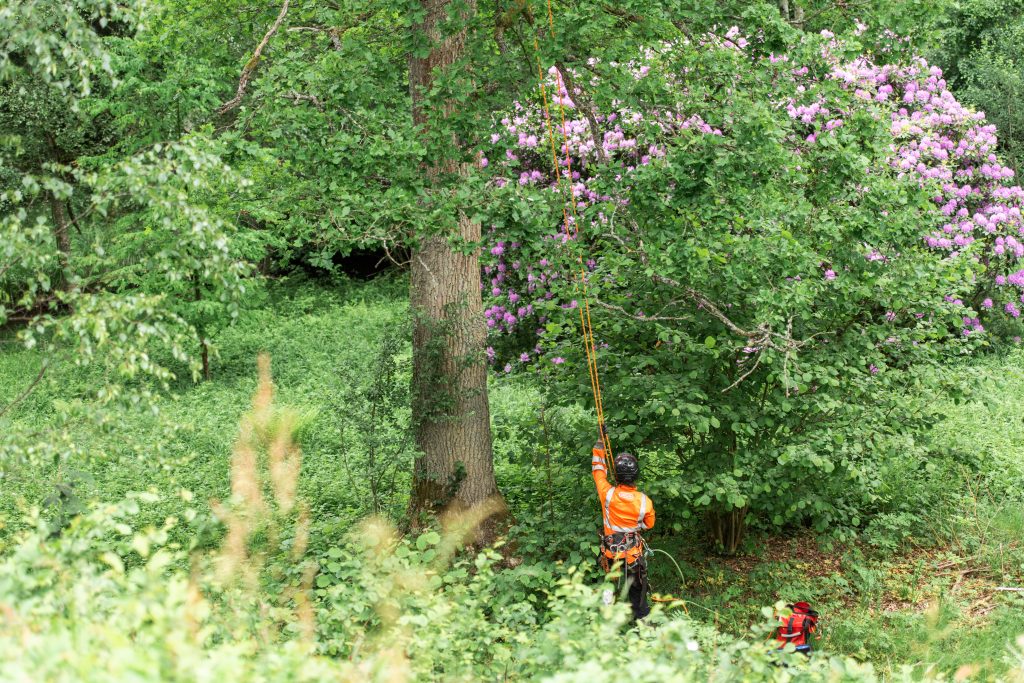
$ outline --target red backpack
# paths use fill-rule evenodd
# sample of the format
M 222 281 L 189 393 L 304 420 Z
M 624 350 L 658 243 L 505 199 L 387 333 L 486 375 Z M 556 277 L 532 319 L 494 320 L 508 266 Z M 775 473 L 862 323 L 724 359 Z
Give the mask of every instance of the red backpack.
M 777 638 L 780 649 L 791 642 L 798 652 L 809 653 L 811 649 L 811 638 L 816 634 L 819 616 L 807 602 L 799 602 L 792 605 L 786 605 L 793 611 L 790 615 L 785 617 L 781 616 L 777 617 L 781 623 L 777 631 Z

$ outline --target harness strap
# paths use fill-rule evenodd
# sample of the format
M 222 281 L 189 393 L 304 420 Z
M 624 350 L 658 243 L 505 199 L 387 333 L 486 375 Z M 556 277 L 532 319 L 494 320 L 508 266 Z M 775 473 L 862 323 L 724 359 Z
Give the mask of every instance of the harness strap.
M 787 638 L 794 638 L 802 634 L 794 632 L 793 633 L 792 626 L 795 616 L 790 616 L 788 620 L 786 621 L 784 626 L 785 632 L 780 632 L 780 637 Z

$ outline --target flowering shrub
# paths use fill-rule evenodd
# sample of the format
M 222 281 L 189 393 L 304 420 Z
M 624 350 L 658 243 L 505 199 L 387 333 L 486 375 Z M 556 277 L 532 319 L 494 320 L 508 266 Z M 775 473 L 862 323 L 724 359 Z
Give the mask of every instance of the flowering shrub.
M 902 42 L 890 38 L 871 60 L 861 55 L 857 35 L 842 42 L 826 31 L 783 54 L 758 54 L 753 41 L 732 30 L 720 36 L 665 46 L 634 63 L 601 65 L 602 80 L 585 70 L 548 72 L 556 143 L 552 149 L 541 103 L 520 103 L 498 123 L 484 158 L 511 210 L 495 219 L 484 287 L 490 295 L 491 359 L 504 372 L 531 367 L 550 376 L 552 392 L 578 397 L 590 392 L 573 321 L 587 287 L 614 445 L 669 454 L 672 477 L 651 483 L 688 515 L 694 507 L 742 521 L 748 508 L 776 525 L 810 518 L 817 527 L 858 525 L 878 499 L 875 464 L 881 458 L 924 455 L 904 440 L 928 428 L 932 419 L 919 376 L 924 367 L 979 346 L 988 319 L 1014 322 L 1024 298 L 1021 190 L 995 154 L 995 133 L 982 116 L 959 105 L 936 69 L 902 54 Z M 558 190 L 573 197 L 562 228 L 523 207 L 540 196 L 559 204 Z M 639 94 L 626 104 L 613 94 L 628 88 Z M 560 178 L 550 171 L 557 156 Z
M 1024 270 L 1016 264 L 1024 255 L 1024 223 L 1020 217 L 1024 190 L 1010 183 L 1016 173 L 997 159 L 995 126 L 986 125 L 984 113 L 970 110 L 955 100 L 938 68 L 917 57 L 910 66 L 876 64 L 864 57 L 842 60 L 844 44 L 826 31 L 820 61 L 830 69 L 824 76 L 853 92 L 853 102 L 834 99 L 828 107 L 818 79 L 805 65 L 791 70 L 788 80 L 793 92 L 784 105 L 789 117 L 806 127 L 807 136 L 790 136 L 797 154 L 801 145 L 818 143 L 818 137 L 840 128 L 856 108 L 869 108 L 871 103 L 890 103 L 892 145 L 883 160 L 899 171 L 898 176 L 935 192 L 933 200 L 950 219 L 923 233 L 926 244 L 937 251 L 957 258 L 980 238 L 985 244 L 970 255 L 989 274 L 984 283 L 995 289 L 998 304 L 990 296 L 975 302 L 985 310 L 996 308 L 1019 318 L 1018 304 L 1024 301 Z M 538 186 L 557 192 L 561 189 L 552 172 L 549 132 L 559 145 L 559 164 L 577 210 L 600 204 L 628 206 L 633 172 L 666 154 L 666 139 L 688 130 L 722 137 L 722 129 L 709 125 L 700 115 L 658 110 L 646 113 L 621 106 L 608 114 L 591 113 L 598 129 L 591 132 L 591 119 L 577 109 L 558 70 L 551 67 L 548 87 L 553 88 L 552 107 L 568 109 L 568 119 L 546 130 L 547 117 L 538 103 L 530 108 L 516 102 L 514 115 L 503 117 L 490 143 L 505 146 L 496 185 Z M 559 292 L 552 285 L 562 275 L 547 257 L 530 263 L 516 257 L 524 245 L 496 236 L 489 250 L 492 262 L 485 266 L 492 303 L 486 313 L 490 329 L 505 334 L 535 319 L 535 299 L 552 300 Z M 738 50 L 750 46 L 734 26 L 719 40 L 708 41 L 720 49 Z M 867 260 L 888 263 L 888 257 L 873 247 L 863 255 Z M 772 65 L 789 64 L 789 55 L 754 58 Z M 611 172 L 615 193 L 602 195 L 597 189 Z M 650 65 L 627 69 L 638 80 L 649 75 Z M 599 209 L 591 229 L 609 224 L 605 210 Z M 574 237 L 561 229 L 544 238 L 564 242 Z M 965 332 L 983 331 L 979 321 L 968 317 Z M 830 282 L 838 276 L 835 269 L 825 267 L 821 275 Z M 533 354 L 522 352 L 520 362 L 527 362 Z M 482 155 L 480 165 L 487 168 L 491 161 Z M 889 214 L 884 209 L 878 218 L 883 221 Z M 570 215 L 566 223 L 572 227 L 576 219 Z M 596 261 L 589 259 L 586 266 L 592 270 Z

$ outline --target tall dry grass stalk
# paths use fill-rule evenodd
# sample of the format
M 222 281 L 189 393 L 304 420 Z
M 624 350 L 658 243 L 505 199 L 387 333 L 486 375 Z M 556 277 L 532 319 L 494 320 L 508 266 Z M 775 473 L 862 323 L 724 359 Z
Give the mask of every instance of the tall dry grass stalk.
M 250 412 L 242 417 L 230 464 L 231 500 L 224 504 L 214 501 L 213 510 L 226 527 L 225 538 L 216 559 L 217 578 L 223 585 L 241 581 L 252 595 L 258 590 L 259 577 L 267 565 L 266 551 L 254 549 L 258 535 L 261 547 L 273 550 L 283 531 L 291 530 L 293 537 L 291 557 L 293 562 L 302 562 L 309 543 L 309 510 L 298 498 L 297 493 L 302 451 L 292 438 L 296 422 L 294 413 L 284 410 L 276 410 L 273 404 L 274 394 L 269 355 L 262 354 L 257 358 L 258 382 Z M 308 597 L 316 571 L 316 564 L 308 563 L 299 586 L 285 591 L 281 600 L 294 607 L 303 634 L 312 639 L 314 632 L 314 613 Z
M 220 601 L 230 611 L 232 599 L 258 603 L 262 612 L 269 607 L 260 592 L 260 577 L 267 569 L 269 552 L 274 551 L 282 534 L 291 531 L 293 540 L 289 560 L 294 563 L 303 562 L 308 548 L 310 528 L 308 509 L 297 495 L 302 451 L 292 439 L 296 421 L 293 413 L 275 408 L 269 356 L 261 355 L 258 360 L 258 383 L 250 410 L 241 420 L 230 463 L 231 499 L 225 503 L 213 502 L 213 510 L 227 528 L 223 544 L 214 558 L 217 579 L 223 587 L 242 589 L 231 593 L 238 597 Z M 390 561 L 401 539 L 394 525 L 381 517 L 366 518 L 353 532 L 353 549 L 361 553 L 366 571 L 381 577 L 386 588 L 374 605 L 382 626 L 372 638 L 361 633 L 353 650 L 350 673 L 341 680 L 369 680 L 404 683 L 415 678 L 407 652 L 415 633 L 401 621 L 403 597 L 431 590 L 430 575 L 444 570 L 455 554 L 473 540 L 480 525 L 503 508 L 503 501 L 496 499 L 469 509 L 451 511 L 442 517 L 441 537 L 430 571 Z M 302 636 L 311 647 L 315 637 L 315 609 L 310 598 L 318 567 L 311 561 L 303 568 L 300 586 L 286 589 L 278 604 L 298 625 Z M 195 566 L 189 594 L 191 631 L 198 632 L 204 610 L 212 605 L 201 594 L 202 572 Z M 264 622 L 261 632 L 263 641 L 270 642 L 281 635 Z
M 357 667 L 366 680 L 387 681 L 393 683 L 402 683 L 414 679 L 412 665 L 408 657 L 409 646 L 416 634 L 411 626 L 402 623 L 402 603 L 404 597 L 432 590 L 431 575 L 446 569 L 455 554 L 472 542 L 480 525 L 498 511 L 504 508 L 504 501 L 496 499 L 461 511 L 447 513 L 442 519 L 441 539 L 437 545 L 431 571 L 424 571 L 421 566 L 410 566 L 390 561 L 401 538 L 394 525 L 384 518 L 376 516 L 368 518 L 358 525 L 352 536 L 353 544 L 360 548 L 366 571 L 375 573 L 384 580 L 379 583 L 387 588 L 379 595 L 374 607 L 382 625 L 379 632 L 364 643 L 352 649 L 362 653 Z

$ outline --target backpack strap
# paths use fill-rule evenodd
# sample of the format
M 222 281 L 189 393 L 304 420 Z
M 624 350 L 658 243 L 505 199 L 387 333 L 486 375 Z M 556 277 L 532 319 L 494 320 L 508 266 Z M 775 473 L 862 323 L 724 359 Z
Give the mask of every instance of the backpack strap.
M 787 639 L 795 638 L 801 634 L 793 631 L 793 623 L 795 619 L 795 615 L 791 615 L 789 618 L 783 621 L 784 626 L 780 628 L 780 637 Z

